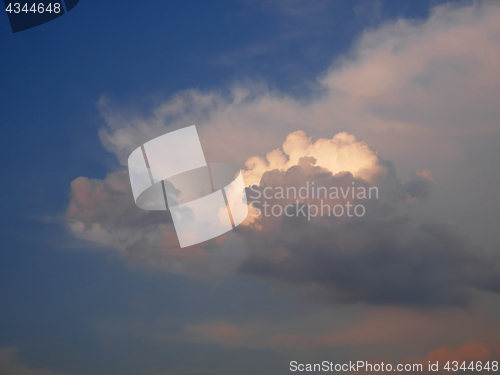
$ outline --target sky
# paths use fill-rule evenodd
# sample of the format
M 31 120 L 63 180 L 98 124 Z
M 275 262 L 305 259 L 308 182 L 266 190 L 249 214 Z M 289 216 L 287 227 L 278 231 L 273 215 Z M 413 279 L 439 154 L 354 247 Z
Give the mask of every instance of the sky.
M 498 229 L 500 142 L 500 11 L 499 2 L 282 0 L 103 2 L 82 0 L 71 12 L 43 25 L 13 34 L 6 15 L 0 18 L 0 113 L 3 208 L 0 212 L 0 373 L 10 375 L 130 375 L 289 374 L 291 361 L 314 364 L 325 360 L 340 363 L 357 360 L 420 363 L 430 360 L 498 361 L 500 354 L 500 236 Z M 192 248 L 180 249 L 169 213 L 143 211 L 134 204 L 126 162 L 131 151 L 155 137 L 196 123 L 207 161 L 231 162 L 242 168 L 248 196 L 285 186 L 377 186 L 381 197 L 367 201 L 364 217 L 251 217 L 232 232 Z M 272 197 L 270 203 L 295 204 L 295 200 Z M 300 202 L 310 207 L 319 201 L 310 199 Z

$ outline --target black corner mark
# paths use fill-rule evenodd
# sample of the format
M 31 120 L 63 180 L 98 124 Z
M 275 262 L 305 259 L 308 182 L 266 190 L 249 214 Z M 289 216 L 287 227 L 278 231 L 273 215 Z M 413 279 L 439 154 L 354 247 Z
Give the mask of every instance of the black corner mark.
M 39 0 L 35 1 L 31 0 L 4 0 L 5 8 L 13 33 L 19 32 L 27 29 L 32 28 L 53 20 L 65 14 L 64 5 L 66 5 L 66 10 L 69 11 L 75 7 L 78 4 L 79 0 Z

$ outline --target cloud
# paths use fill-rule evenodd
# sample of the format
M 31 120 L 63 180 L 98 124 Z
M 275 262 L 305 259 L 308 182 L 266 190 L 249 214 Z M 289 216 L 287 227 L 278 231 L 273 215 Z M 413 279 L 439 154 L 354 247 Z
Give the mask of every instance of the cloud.
M 500 115 L 500 7 L 494 2 L 475 2 L 469 5 L 443 5 L 432 9 L 427 20 L 394 20 L 362 33 L 347 55 L 336 59 L 304 97 L 295 97 L 254 82 L 237 82 L 227 89 L 210 91 L 186 90 L 146 111 L 102 98 L 99 103 L 105 126 L 98 132 L 104 146 L 123 164 L 123 170 L 109 173 L 103 180 L 80 176 L 71 183 L 66 222 L 71 233 L 94 247 L 114 249 L 131 262 L 161 268 L 166 271 L 212 282 L 237 277 L 244 282 L 265 282 L 269 289 L 292 290 L 292 304 L 285 303 L 273 312 L 253 302 L 215 315 L 186 316 L 172 324 L 170 317 L 127 320 L 116 326 L 117 336 L 137 335 L 141 341 L 185 343 L 229 349 L 259 351 L 299 357 L 319 357 L 337 360 L 379 359 L 388 353 L 396 359 L 424 363 L 433 358 L 484 358 L 489 349 L 492 359 L 500 346 L 499 307 L 500 281 L 498 210 Z M 362 203 L 366 209 L 364 217 L 260 217 L 249 220 L 229 234 L 192 248 L 180 249 L 168 212 L 148 212 L 135 207 L 125 165 L 130 152 L 149 139 L 192 124 L 197 124 L 207 161 L 237 163 L 245 172 L 246 183 L 263 194 L 265 188 L 314 186 L 378 187 L 379 199 L 366 200 L 348 197 L 324 203 Z M 165 374 L 221 373 L 221 369 L 204 368 L 173 368 Z M 270 204 L 319 205 L 318 199 L 271 199 Z M 248 187 L 248 196 L 256 194 Z
M 126 172 L 112 172 L 103 180 L 80 177 L 71 183 L 71 202 L 65 218 L 74 236 L 121 251 L 129 259 L 163 267 L 170 271 L 197 277 L 238 272 L 303 288 L 312 285 L 323 300 L 342 302 L 362 301 L 370 304 L 437 305 L 467 305 L 476 289 L 498 292 L 499 276 L 498 262 L 492 254 L 499 248 L 488 248 L 489 255 L 476 243 L 499 243 L 498 231 L 490 223 L 497 218 L 498 195 L 495 183 L 485 183 L 478 195 L 471 184 L 498 180 L 498 174 L 491 174 L 500 159 L 494 152 L 497 147 L 500 87 L 500 8 L 495 2 L 476 2 L 466 6 L 447 4 L 433 8 L 428 20 L 394 20 L 363 33 L 348 55 L 336 60 L 328 71 L 318 78 L 319 89 L 306 98 L 293 97 L 270 89 L 263 84 L 235 83 L 228 92 L 188 90 L 181 92 L 144 115 L 127 108 L 120 108 L 104 97 L 99 101 L 105 125 L 100 132 L 102 143 L 124 166 L 130 152 L 143 143 L 167 132 L 197 123 L 207 161 L 233 161 L 246 167 L 247 184 L 266 186 L 299 186 L 310 180 L 318 186 L 378 186 L 381 199 L 367 202 L 365 217 L 353 219 L 320 217 L 305 222 L 299 218 L 261 218 L 251 221 L 233 233 L 194 249 L 178 252 L 175 234 L 168 214 L 141 211 L 133 203 Z M 474 136 L 487 138 L 480 150 L 488 156 L 478 161 L 468 156 Z M 445 224 L 451 221 L 470 224 L 466 228 Z M 450 165 L 459 168 L 460 173 L 450 173 Z M 430 201 L 439 194 L 446 199 Z M 482 234 L 473 238 L 469 233 Z
M 270 338 L 269 342 L 273 347 L 278 348 L 360 347 L 373 345 L 382 346 L 393 349 L 397 346 L 416 345 L 423 347 L 433 346 L 436 341 L 444 337 L 448 340 L 453 341 L 475 336 L 472 329 L 464 329 L 463 325 L 474 320 L 477 315 L 477 310 L 473 314 L 458 310 L 443 310 L 437 314 L 428 312 L 394 308 L 384 308 L 365 311 L 356 318 L 349 328 L 342 330 L 335 330 L 317 334 L 292 334 L 288 333 L 276 335 Z M 462 346 L 456 350 L 451 350 L 447 346 L 431 351 L 428 356 L 428 360 L 468 360 L 481 360 L 490 359 L 491 348 L 483 344 L 470 343 Z M 499 335 L 482 334 L 490 342 L 496 343 L 499 339 Z M 482 324 L 479 330 L 487 330 L 487 326 Z
M 305 362 L 329 360 L 340 363 L 351 360 L 365 360 L 375 363 L 382 358 L 385 363 L 426 363 L 437 349 L 445 347 L 452 353 L 463 353 L 468 351 L 460 349 L 466 342 L 478 348 L 474 353 L 481 353 L 481 348 L 488 347 L 491 353 L 491 360 L 495 359 L 495 349 L 500 345 L 500 323 L 498 316 L 500 297 L 485 293 L 468 309 L 453 307 L 442 307 L 438 309 L 414 308 L 387 306 L 368 306 L 364 304 L 346 305 L 313 305 L 297 304 L 254 303 L 240 306 L 237 313 L 231 308 L 220 306 L 207 315 L 206 310 L 200 314 L 187 314 L 180 319 L 160 314 L 156 317 L 149 314 L 144 317 L 110 318 L 93 327 L 94 332 L 104 331 L 104 335 L 114 342 L 126 342 L 131 339 L 139 340 L 146 347 L 189 347 L 189 351 L 198 359 L 197 353 L 212 353 L 219 358 L 232 358 L 231 364 L 221 359 L 217 364 L 229 369 L 235 363 L 241 363 L 242 356 L 255 363 L 264 358 L 272 359 L 269 364 L 276 367 L 271 373 L 279 373 L 280 364 L 295 360 Z M 210 366 L 215 363 L 205 358 L 188 365 Z M 231 305 L 239 303 L 231 295 Z M 257 296 L 260 291 L 254 294 L 262 303 L 261 295 Z M 219 373 L 225 373 L 224 369 L 219 369 Z
M 124 250 L 130 245 L 143 238 L 153 238 L 159 241 L 163 231 L 173 230 L 169 216 L 164 212 L 142 210 L 137 208 L 130 198 L 132 193 L 127 172 L 112 172 L 103 180 L 80 177 L 71 182 L 71 201 L 66 213 L 66 221 L 75 236 L 118 249 Z M 166 233 L 164 238 L 170 238 Z
M 498 40 L 500 9 L 494 2 L 477 2 L 470 6 L 443 5 L 432 9 L 430 18 L 424 22 L 401 19 L 389 22 L 376 29 L 363 33 L 348 55 L 337 60 L 328 71 L 319 78 L 321 91 L 309 99 L 297 99 L 272 90 L 262 84 L 240 83 L 231 87 L 228 96 L 216 91 L 204 93 L 197 90 L 185 90 L 151 111 L 149 116 L 141 116 L 128 109 L 118 109 L 104 97 L 100 103 L 106 126 L 100 133 L 105 147 L 116 154 L 124 165 L 128 155 L 134 148 L 148 140 L 169 131 L 194 123 L 204 128 L 201 133 L 209 142 L 203 142 L 207 153 L 223 158 L 232 157 L 241 162 L 250 156 L 272 149 L 288 134 L 299 129 L 318 137 L 326 131 L 331 135 L 347 130 L 359 138 L 370 138 L 371 147 L 382 150 L 392 160 L 395 153 L 411 165 L 409 158 L 421 157 L 422 144 L 432 156 L 455 155 L 457 144 L 450 138 L 498 131 L 498 99 L 500 75 L 496 62 L 500 56 L 500 44 Z
M 248 159 L 245 164 L 248 169 L 244 172 L 244 178 L 247 185 L 259 184 L 264 173 L 276 169 L 286 171 L 292 166 L 298 165 L 301 158 L 314 158 L 315 165 L 335 174 L 342 172 L 349 172 L 356 176 L 371 181 L 386 173 L 385 167 L 381 165 L 376 153 L 363 141 L 359 142 L 353 135 L 344 132 L 336 134 L 332 139 L 318 139 L 314 144 L 304 131 L 298 130 L 288 135 L 281 149 L 277 149 L 267 153 L 266 158 L 255 156 Z
M 109 173 L 104 180 L 80 177 L 71 182 L 70 203 L 65 216 L 66 223 L 73 236 L 105 248 L 110 248 L 118 251 L 131 262 L 158 267 L 173 273 L 185 274 L 202 279 L 218 279 L 233 272 L 246 254 L 244 248 L 234 235 L 220 237 L 195 247 L 180 249 L 177 237 L 169 211 L 148 211 L 140 209 L 135 205 L 127 171 Z
M 475 234 L 482 246 L 497 246 L 500 236 L 493 224 L 497 214 L 495 207 L 500 203 L 496 187 L 500 182 L 496 167 L 500 160 L 497 148 L 500 132 L 499 125 L 500 69 L 496 63 L 500 56 L 499 28 L 500 22 L 500 8 L 496 2 L 480 1 L 469 5 L 445 4 L 432 8 L 428 20 L 394 19 L 361 34 L 348 54 L 335 60 L 330 68 L 313 83 L 310 95 L 298 98 L 271 89 L 264 84 L 250 81 L 235 83 L 226 90 L 206 92 L 187 90 L 180 92 L 169 100 L 147 111 L 121 107 L 104 97 L 99 101 L 105 124 L 99 134 L 106 149 L 114 153 L 124 166 L 130 152 L 141 144 L 164 133 L 197 123 L 207 160 L 239 163 L 241 168 L 252 155 L 267 163 L 263 156 L 281 145 L 288 135 L 300 129 L 314 139 L 331 139 L 337 134 L 346 132 L 376 151 L 382 160 L 391 160 L 400 176 L 407 179 L 417 171 L 427 170 L 439 182 L 441 199 L 432 203 L 434 217 L 459 223 Z
M 422 200 L 429 194 L 430 181 L 418 176 L 403 185 L 390 173 L 379 181 L 380 199 L 368 200 L 352 199 L 351 194 L 345 199 L 308 198 L 299 200 L 294 197 L 271 195 L 271 199 L 264 199 L 266 191 L 281 191 L 280 187 L 294 187 L 297 191 L 302 186 L 338 187 L 346 191 L 353 186 L 369 188 L 370 184 L 347 173 L 333 174 L 311 164 L 296 165 L 286 171 L 274 170 L 264 173 L 259 188 L 253 188 L 249 198 L 258 198 L 251 203 L 264 212 L 250 224 L 235 229 L 251 247 L 248 257 L 240 268 L 240 272 L 294 285 L 320 285 L 323 289 L 323 299 L 340 302 L 366 302 L 375 304 L 432 305 L 467 305 L 471 296 L 471 288 L 479 288 L 499 293 L 500 271 L 498 257 L 489 256 L 476 247 L 470 239 L 457 228 L 446 224 L 423 220 L 408 214 L 407 201 Z M 347 205 L 354 207 L 358 204 L 363 203 L 367 214 L 358 217 L 352 213 L 337 218 L 322 206 Z M 265 213 L 262 201 L 270 207 L 279 206 L 284 210 L 287 205 L 297 207 L 307 205 L 303 214 L 278 216 Z M 307 215 L 312 211 L 314 215 L 311 221 Z
M 428 359 L 432 361 L 459 361 L 460 363 L 464 361 L 468 362 L 473 361 L 487 361 L 496 357 L 492 357 L 492 352 L 491 348 L 479 342 L 470 342 L 466 343 L 455 349 L 450 348 L 446 346 L 437 349 L 428 354 Z
M 466 360 L 472 356 L 488 355 L 490 359 L 496 358 L 495 349 L 500 342 L 499 325 L 496 311 L 486 310 L 482 302 L 477 301 L 469 310 L 452 307 L 435 310 L 417 309 L 397 307 L 336 306 L 323 305 L 313 311 L 302 311 L 296 310 L 271 317 L 253 315 L 249 318 L 213 318 L 193 324 L 186 324 L 180 334 L 168 334 L 168 328 L 157 326 L 153 340 L 189 342 L 203 345 L 208 344 L 224 348 L 268 349 L 280 352 L 293 352 L 320 351 L 331 354 L 331 347 L 340 350 L 351 347 L 358 354 L 369 348 L 365 359 L 372 359 L 383 353 L 396 357 L 401 356 L 408 358 L 427 358 L 431 360 L 441 360 L 446 356 Z
M 38 369 L 27 366 L 18 362 L 17 350 L 14 348 L 7 348 L 3 347 L 5 348 L 0 348 L 0 373 L 8 375 L 63 375 L 59 373 L 48 370 Z

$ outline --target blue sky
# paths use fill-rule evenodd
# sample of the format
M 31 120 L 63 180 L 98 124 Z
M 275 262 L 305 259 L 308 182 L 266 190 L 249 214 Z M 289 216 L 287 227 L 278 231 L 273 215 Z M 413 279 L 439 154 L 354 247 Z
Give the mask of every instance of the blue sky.
M 265 84 L 267 92 L 305 102 L 322 94 L 321 79 L 340 62 L 339 57 L 350 55 L 363 34 L 400 18 L 422 23 L 430 16 L 430 9 L 443 2 L 406 0 L 398 1 L 196 1 L 102 2 L 82 0 L 76 8 L 64 16 L 35 28 L 12 35 L 6 14 L 0 18 L 1 71 L 0 112 L 3 208 L 0 212 L 0 348 L 17 348 L 17 355 L 9 356 L 0 366 L 22 366 L 26 374 L 36 375 L 41 368 L 60 374 L 190 374 L 229 373 L 229 368 L 242 367 L 241 373 L 286 373 L 289 354 L 252 344 L 230 348 L 195 339 L 182 339 L 182 327 L 201 325 L 206 321 L 225 319 L 235 322 L 282 319 L 313 315 L 323 303 L 300 302 L 294 291 L 296 280 L 286 279 L 271 287 L 266 280 L 274 276 L 252 277 L 252 262 L 242 276 L 232 275 L 207 282 L 202 277 L 168 272 L 153 265 L 131 262 L 130 257 L 73 235 L 64 218 L 71 200 L 69 183 L 81 176 L 104 180 L 107 173 L 121 171 L 120 153 L 105 148 L 98 134 L 118 112 L 148 119 L 177 93 L 192 89 L 229 97 L 232 85 L 249 86 Z M 439 208 L 424 211 L 435 218 L 456 221 L 452 216 L 468 209 Z M 492 150 L 470 157 L 470 172 L 492 155 Z M 487 177 L 494 166 L 483 165 L 485 174 L 477 177 L 490 187 L 497 180 Z M 477 133 L 472 140 L 489 150 L 488 133 Z M 98 104 L 105 96 L 111 104 L 111 116 Z M 414 174 L 416 167 L 409 162 L 407 170 L 398 169 L 399 176 Z M 349 316 L 350 306 L 338 310 L 339 317 Z M 338 130 L 325 130 L 324 137 L 332 137 Z M 369 133 L 360 128 L 357 136 L 367 138 Z M 339 348 L 334 356 L 342 357 L 347 348 Z M 442 184 L 455 182 L 458 171 Z M 321 137 L 320 131 L 312 125 L 310 132 Z M 163 341 L 155 336 L 155 332 L 165 332 Z M 438 186 L 437 196 L 447 196 Z M 384 144 L 372 138 L 377 148 Z M 442 160 L 453 159 L 451 151 Z M 477 220 L 470 219 L 472 231 Z M 489 139 L 498 140 L 497 131 Z M 392 158 L 396 152 L 383 154 Z

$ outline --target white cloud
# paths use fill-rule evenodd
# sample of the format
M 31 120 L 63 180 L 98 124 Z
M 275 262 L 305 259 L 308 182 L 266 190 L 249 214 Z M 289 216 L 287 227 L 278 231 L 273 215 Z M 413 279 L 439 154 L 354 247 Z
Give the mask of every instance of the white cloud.
M 300 159 L 304 157 L 311 157 L 316 160 L 315 165 L 335 174 L 342 172 L 351 172 L 353 176 L 373 182 L 376 178 L 387 173 L 386 168 L 382 166 L 376 153 L 364 142 L 358 142 L 354 136 L 344 132 L 336 134 L 332 139 L 319 139 L 313 143 L 310 137 L 306 135 L 304 131 L 299 130 L 289 134 L 282 146 L 282 150 L 278 149 L 272 151 L 267 154 L 265 159 L 257 156 L 250 157 L 245 163 L 247 170 L 244 174 L 245 182 L 248 186 L 260 183 L 263 174 L 274 169 L 285 171 L 291 167 L 299 164 Z
M 371 180 L 370 173 L 381 170 L 380 159 L 393 161 L 399 174 L 407 177 L 423 170 L 442 187 L 441 200 L 429 205 L 434 219 L 452 220 L 479 234 L 483 243 L 498 243 L 498 231 L 487 222 L 494 222 L 500 202 L 497 192 L 498 173 L 491 178 L 491 173 L 500 161 L 495 140 L 500 132 L 500 7 L 495 2 L 476 2 L 468 6 L 445 5 L 434 8 L 428 20 L 419 21 L 399 19 L 363 33 L 348 55 L 339 59 L 318 79 L 323 90 L 311 99 L 300 99 L 270 90 L 263 85 L 235 84 L 228 95 L 215 92 L 203 93 L 197 90 L 185 90 L 154 109 L 149 116 L 137 115 L 130 110 L 117 108 L 103 97 L 100 103 L 106 126 L 99 132 L 103 143 L 125 165 L 129 153 L 141 144 L 164 133 L 193 124 L 198 125 L 204 151 L 208 161 L 234 161 L 243 166 L 248 159 L 250 171 L 246 173 L 254 183 L 265 170 L 276 167 L 286 169 L 301 156 L 315 156 L 319 165 L 332 171 L 349 170 L 360 177 Z M 131 195 L 110 185 L 113 178 L 111 174 L 105 181 L 78 179 L 73 181 L 73 198 L 67 219 L 76 236 L 123 250 L 141 246 L 141 239 L 158 241 L 160 228 L 171 239 L 171 224 L 155 222 L 153 216 L 135 210 Z M 478 161 L 467 154 L 474 137 L 486 136 L 480 150 L 487 156 Z M 360 150 L 362 158 L 354 163 L 338 162 L 338 156 L 352 148 Z M 111 187 L 106 197 L 93 206 L 92 199 L 98 199 L 100 184 Z M 78 198 L 77 190 L 84 191 L 86 184 L 92 187 L 88 200 Z M 186 265 L 177 261 L 167 263 L 170 269 L 184 270 Z M 479 195 L 470 181 L 486 181 Z M 163 250 L 156 253 L 158 263 L 172 255 Z M 320 152 L 324 149 L 335 150 L 337 161 Z M 275 150 L 289 134 L 293 134 L 283 146 L 283 153 Z M 289 143 L 297 143 L 300 152 L 294 153 L 289 150 Z M 126 177 L 122 174 L 122 184 L 126 184 Z

